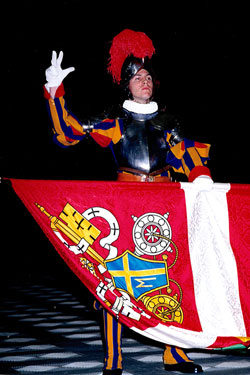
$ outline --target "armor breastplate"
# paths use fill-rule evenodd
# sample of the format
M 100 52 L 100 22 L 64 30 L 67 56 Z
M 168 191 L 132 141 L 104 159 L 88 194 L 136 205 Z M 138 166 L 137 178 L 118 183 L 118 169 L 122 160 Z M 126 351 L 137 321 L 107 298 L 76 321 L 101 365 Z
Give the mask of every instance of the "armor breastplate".
M 128 116 L 124 118 L 124 125 L 122 138 L 114 147 L 114 153 L 117 161 L 118 167 L 123 167 L 135 169 L 147 173 L 151 173 L 166 166 L 166 158 L 169 148 L 164 135 L 164 130 L 155 125 L 155 121 L 150 121 L 156 118 L 156 114 L 148 115 L 137 114 L 128 112 Z

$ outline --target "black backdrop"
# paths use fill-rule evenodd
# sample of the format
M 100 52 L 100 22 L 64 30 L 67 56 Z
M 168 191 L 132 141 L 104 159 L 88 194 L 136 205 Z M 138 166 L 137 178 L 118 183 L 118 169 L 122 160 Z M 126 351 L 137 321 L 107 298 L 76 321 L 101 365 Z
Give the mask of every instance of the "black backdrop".
M 3 9 L 2 24 L 2 62 L 1 89 L 4 103 L 2 107 L 0 165 L 0 176 L 21 178 L 108 179 L 114 177 L 114 165 L 109 151 L 99 148 L 92 142 L 84 142 L 69 150 L 61 149 L 52 143 L 51 125 L 47 114 L 43 97 L 44 71 L 50 64 L 52 50 L 64 51 L 63 69 L 72 65 L 77 69 L 65 79 L 66 99 L 68 107 L 80 119 L 104 109 L 112 103 L 117 103 L 119 92 L 106 72 L 110 43 L 115 34 L 126 28 L 143 31 L 153 40 L 157 52 L 154 58 L 155 69 L 160 80 L 159 99 L 170 111 L 181 118 L 185 134 L 199 141 L 212 144 L 210 166 L 214 181 L 219 182 L 249 183 L 248 118 L 246 94 L 244 89 L 248 70 L 247 61 L 246 25 L 243 18 L 246 11 L 239 2 L 209 1 L 157 1 L 144 3 L 138 2 L 114 2 L 88 3 L 81 0 L 22 0 L 9 2 Z M 46 240 L 7 184 L 1 184 L 1 201 L 3 222 L 2 249 L 2 268 L 6 271 L 11 263 L 17 273 L 23 270 L 48 269 L 48 263 L 55 267 L 53 259 L 57 259 Z M 18 225 L 14 224 L 14 217 L 22 218 Z M 22 246 L 26 248 L 25 252 L 20 250 Z

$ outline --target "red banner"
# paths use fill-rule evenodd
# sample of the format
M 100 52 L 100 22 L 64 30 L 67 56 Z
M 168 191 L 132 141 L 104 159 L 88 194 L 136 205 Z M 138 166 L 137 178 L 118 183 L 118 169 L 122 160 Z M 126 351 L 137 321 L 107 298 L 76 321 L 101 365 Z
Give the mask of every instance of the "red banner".
M 249 232 L 250 202 L 250 187 L 215 184 L 208 190 L 191 183 L 182 184 L 176 183 L 132 183 L 81 181 L 12 180 L 12 186 L 61 256 L 71 269 L 109 312 L 117 317 L 121 323 L 146 336 L 165 343 L 186 348 L 197 348 L 223 347 L 238 344 L 249 345 L 250 327 L 250 302 L 247 294 L 250 283 L 249 269 L 245 260 L 249 258 L 250 240 Z M 244 200 L 244 217 L 245 229 L 239 228 L 239 212 L 237 202 Z M 225 216 L 230 224 L 230 234 L 225 221 Z M 211 300 L 218 304 L 210 308 Z M 242 270 L 248 270 L 245 275 L 241 276 Z

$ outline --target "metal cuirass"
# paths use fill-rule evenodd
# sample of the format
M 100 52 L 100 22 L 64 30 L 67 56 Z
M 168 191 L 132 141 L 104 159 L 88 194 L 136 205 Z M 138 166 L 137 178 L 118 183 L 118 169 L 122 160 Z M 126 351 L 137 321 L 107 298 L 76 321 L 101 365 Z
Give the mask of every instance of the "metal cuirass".
M 169 148 L 164 135 L 164 129 L 157 126 L 157 121 L 155 121 L 157 114 L 146 115 L 133 113 L 129 112 L 123 120 L 123 134 L 121 139 L 114 147 L 114 152 L 118 167 L 135 169 L 147 174 L 163 168 L 166 166 L 166 159 Z

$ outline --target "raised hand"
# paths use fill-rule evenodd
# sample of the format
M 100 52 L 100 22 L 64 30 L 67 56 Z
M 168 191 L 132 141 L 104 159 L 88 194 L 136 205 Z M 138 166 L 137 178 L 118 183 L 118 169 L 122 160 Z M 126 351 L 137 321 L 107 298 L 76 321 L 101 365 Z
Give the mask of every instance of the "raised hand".
M 46 85 L 47 89 L 51 88 L 52 87 L 59 87 L 65 77 L 71 72 L 75 70 L 75 69 L 76 68 L 72 67 L 66 69 L 62 69 L 61 66 L 62 61 L 63 57 L 63 53 L 64 52 L 60 51 L 58 58 L 57 53 L 53 50 L 52 55 L 51 65 L 45 72 L 45 74 L 47 82 Z

